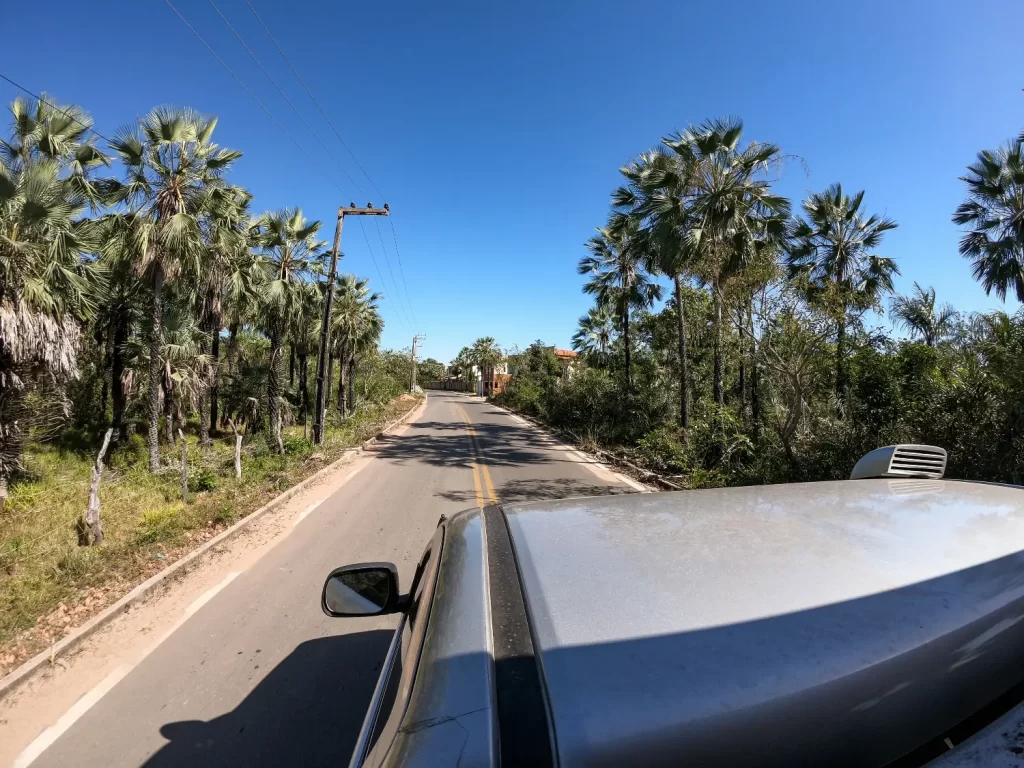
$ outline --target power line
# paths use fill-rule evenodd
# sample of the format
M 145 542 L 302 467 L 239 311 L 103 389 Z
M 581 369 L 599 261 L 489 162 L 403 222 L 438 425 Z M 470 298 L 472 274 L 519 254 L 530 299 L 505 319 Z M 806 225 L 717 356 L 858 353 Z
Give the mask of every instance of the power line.
M 369 175 L 343 137 L 304 81 L 266 24 L 253 6 L 250 0 L 246 0 L 247 6 L 259 22 L 290 70 L 350 156 L 371 186 L 383 200 L 388 199 Z M 398 261 L 407 305 L 415 320 L 414 313 L 409 296 L 409 292 L 398 248 L 397 236 L 392 214 L 389 220 L 392 230 L 396 253 L 396 257 Z M 357 190 L 361 191 L 356 183 Z M 386 259 L 386 248 L 384 254 Z
M 297 109 L 294 104 L 263 65 L 259 59 L 246 43 L 242 37 L 235 29 L 213 0 L 209 0 L 210 4 L 220 17 L 228 28 L 274 86 L 277 91 L 285 100 L 313 136 L 352 184 L 356 187 L 357 191 L 362 192 L 357 183 L 324 143 L 316 132 L 309 124 Z
M 196 30 L 192 26 L 172 4 L 169 0 L 164 0 L 167 5 L 181 20 L 195 36 L 211 53 L 225 69 L 246 92 L 277 125 L 296 146 L 324 175 L 339 191 L 343 193 L 342 189 L 314 158 L 307 152 L 284 126 L 255 95 Z
M 378 275 L 380 273 L 369 239 L 367 235 L 362 221 L 360 219 L 359 223 L 369 252 L 378 270 Z M 402 314 L 402 321 L 411 329 L 413 328 L 409 321 L 407 314 L 400 302 L 395 302 L 395 306 L 399 309 Z M 386 264 L 387 264 L 389 273 L 392 279 L 392 284 L 396 291 L 398 291 L 397 284 L 394 279 L 390 264 L 385 257 Z M 381 284 L 386 286 L 382 276 L 381 277 Z
M 397 235 L 392 214 L 389 218 L 389 223 L 392 229 L 393 239 L 396 256 L 399 266 L 401 275 L 406 292 L 406 301 L 409 306 L 410 311 L 413 312 L 413 319 L 416 319 L 411 303 L 405 278 L 397 239 Z
M 335 134 L 366 178 L 382 200 L 388 199 L 374 183 L 326 113 L 315 98 L 269 29 L 250 2 L 246 0 L 248 6 L 263 28 L 288 66 L 292 73 L 302 86 L 306 93 L 316 106 Z
M 288 105 L 342 172 L 361 194 L 361 188 L 321 139 L 315 130 L 305 119 L 291 100 L 253 51 L 219 8 L 214 0 L 209 0 L 209 2 L 225 24 L 272 84 Z M 381 238 L 382 254 L 386 262 L 391 280 L 398 299 L 397 303 L 404 316 L 403 321 L 408 324 L 408 314 L 401 305 L 401 292 L 395 279 L 382 237 Z M 367 244 L 369 249 L 369 242 L 367 238 Z M 359 225 L 363 227 L 361 220 Z M 379 223 L 377 227 L 379 233 Z
M 304 148 L 284 126 L 256 96 L 234 72 L 198 32 L 182 15 L 169 0 L 164 0 L 166 5 L 171 9 L 193 34 L 210 52 L 232 77 L 274 122 L 291 141 L 330 182 L 343 194 L 343 190 L 326 171 Z M 378 267 L 371 251 L 371 257 L 381 279 L 381 285 L 385 284 Z
M 0 73 L 0 78 L 42 103 L 56 110 L 60 110 L 62 115 L 70 119 L 106 141 L 110 144 L 113 141 L 92 127 L 92 126 L 76 118 L 68 113 L 70 106 L 61 109 L 59 106 L 48 101 L 41 96 L 32 92 L 23 86 Z

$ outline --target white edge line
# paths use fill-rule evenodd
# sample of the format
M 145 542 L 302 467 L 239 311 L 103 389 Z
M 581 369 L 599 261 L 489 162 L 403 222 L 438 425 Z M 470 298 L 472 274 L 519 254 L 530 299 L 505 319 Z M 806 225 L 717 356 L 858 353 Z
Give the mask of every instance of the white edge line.
M 98 684 L 76 701 L 74 705 L 58 719 L 54 725 L 48 727 L 20 753 L 13 763 L 13 768 L 26 768 L 54 743 L 140 663 L 185 623 L 192 616 L 238 576 L 239 572 L 231 572 L 217 585 L 204 593 L 187 607 L 184 613 L 156 642 L 151 645 L 132 662 L 119 665 Z
M 512 412 L 501 408 L 511 419 L 520 424 L 541 433 L 553 441 L 565 451 L 573 456 L 601 479 L 606 479 L 601 476 L 601 471 L 606 472 L 638 492 L 643 493 L 652 493 L 652 489 L 636 481 L 629 476 L 608 467 L 596 459 L 546 433 L 539 427 L 528 422 Z
M 84 714 L 130 672 L 135 664 L 122 664 L 115 669 L 97 685 L 80 698 L 54 725 L 48 727 L 19 754 L 12 764 L 13 768 L 25 768 L 33 762 L 75 723 Z

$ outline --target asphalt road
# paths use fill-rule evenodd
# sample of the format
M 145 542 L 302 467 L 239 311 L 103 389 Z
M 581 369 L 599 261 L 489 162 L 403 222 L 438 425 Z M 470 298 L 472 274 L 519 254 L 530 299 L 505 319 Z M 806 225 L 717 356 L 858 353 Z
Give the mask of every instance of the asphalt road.
M 104 766 L 347 765 L 397 619 L 393 616 L 376 619 L 329 619 L 320 612 L 319 599 L 323 579 L 333 567 L 356 561 L 390 560 L 397 564 L 402 585 L 406 583 L 441 514 L 452 515 L 494 495 L 505 502 L 631 491 L 608 474 L 600 476 L 538 432 L 483 401 L 460 394 L 432 392 L 424 412 L 403 434 L 384 438 L 375 446 L 376 458 L 310 514 L 284 540 L 226 586 L 83 714 L 31 765 L 41 767 Z

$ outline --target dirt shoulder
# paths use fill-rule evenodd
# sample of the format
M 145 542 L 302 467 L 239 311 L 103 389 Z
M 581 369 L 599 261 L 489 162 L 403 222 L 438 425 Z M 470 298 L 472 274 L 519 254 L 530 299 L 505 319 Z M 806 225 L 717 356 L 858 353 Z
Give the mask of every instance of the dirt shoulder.
M 421 401 L 405 394 L 384 407 L 329 434 L 324 446 L 316 449 L 302 443 L 285 457 L 247 454 L 241 482 L 219 476 L 213 489 L 195 492 L 186 504 L 163 486 L 175 486 L 174 478 L 141 476 L 132 464 L 114 465 L 101 488 L 108 538 L 101 547 L 77 547 L 73 525 L 52 525 L 62 511 L 44 508 L 54 477 L 41 480 L 34 509 L 27 512 L 52 522 L 29 521 L 37 525 L 48 525 L 47 535 L 56 543 L 33 557 L 24 543 L 17 547 L 21 559 L 9 559 L 0 575 L 0 604 L 5 614 L 0 626 L 0 678 L 70 634 L 135 588 L 260 508 L 287 489 L 313 475 L 378 433 L 382 426 L 415 409 Z M 217 447 L 205 455 L 196 447 L 196 477 L 222 468 L 224 458 Z M 88 486 L 66 477 L 61 492 L 84 506 Z M 83 458 L 63 455 L 69 475 L 74 475 Z M 274 519 L 289 513 L 294 499 L 273 514 Z M 12 542 L 33 540 L 8 534 L 7 550 Z

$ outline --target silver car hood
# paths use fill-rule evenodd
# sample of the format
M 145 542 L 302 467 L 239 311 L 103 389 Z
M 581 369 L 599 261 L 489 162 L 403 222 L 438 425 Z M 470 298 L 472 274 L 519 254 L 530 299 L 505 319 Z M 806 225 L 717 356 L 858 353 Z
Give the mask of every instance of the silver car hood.
M 864 480 L 583 499 L 505 507 L 523 579 L 535 642 L 539 646 L 562 765 L 616 765 L 639 757 L 648 764 L 882 764 L 937 736 L 1005 690 L 1021 676 L 1018 662 L 1024 631 L 1024 492 L 1015 488 L 945 481 Z

